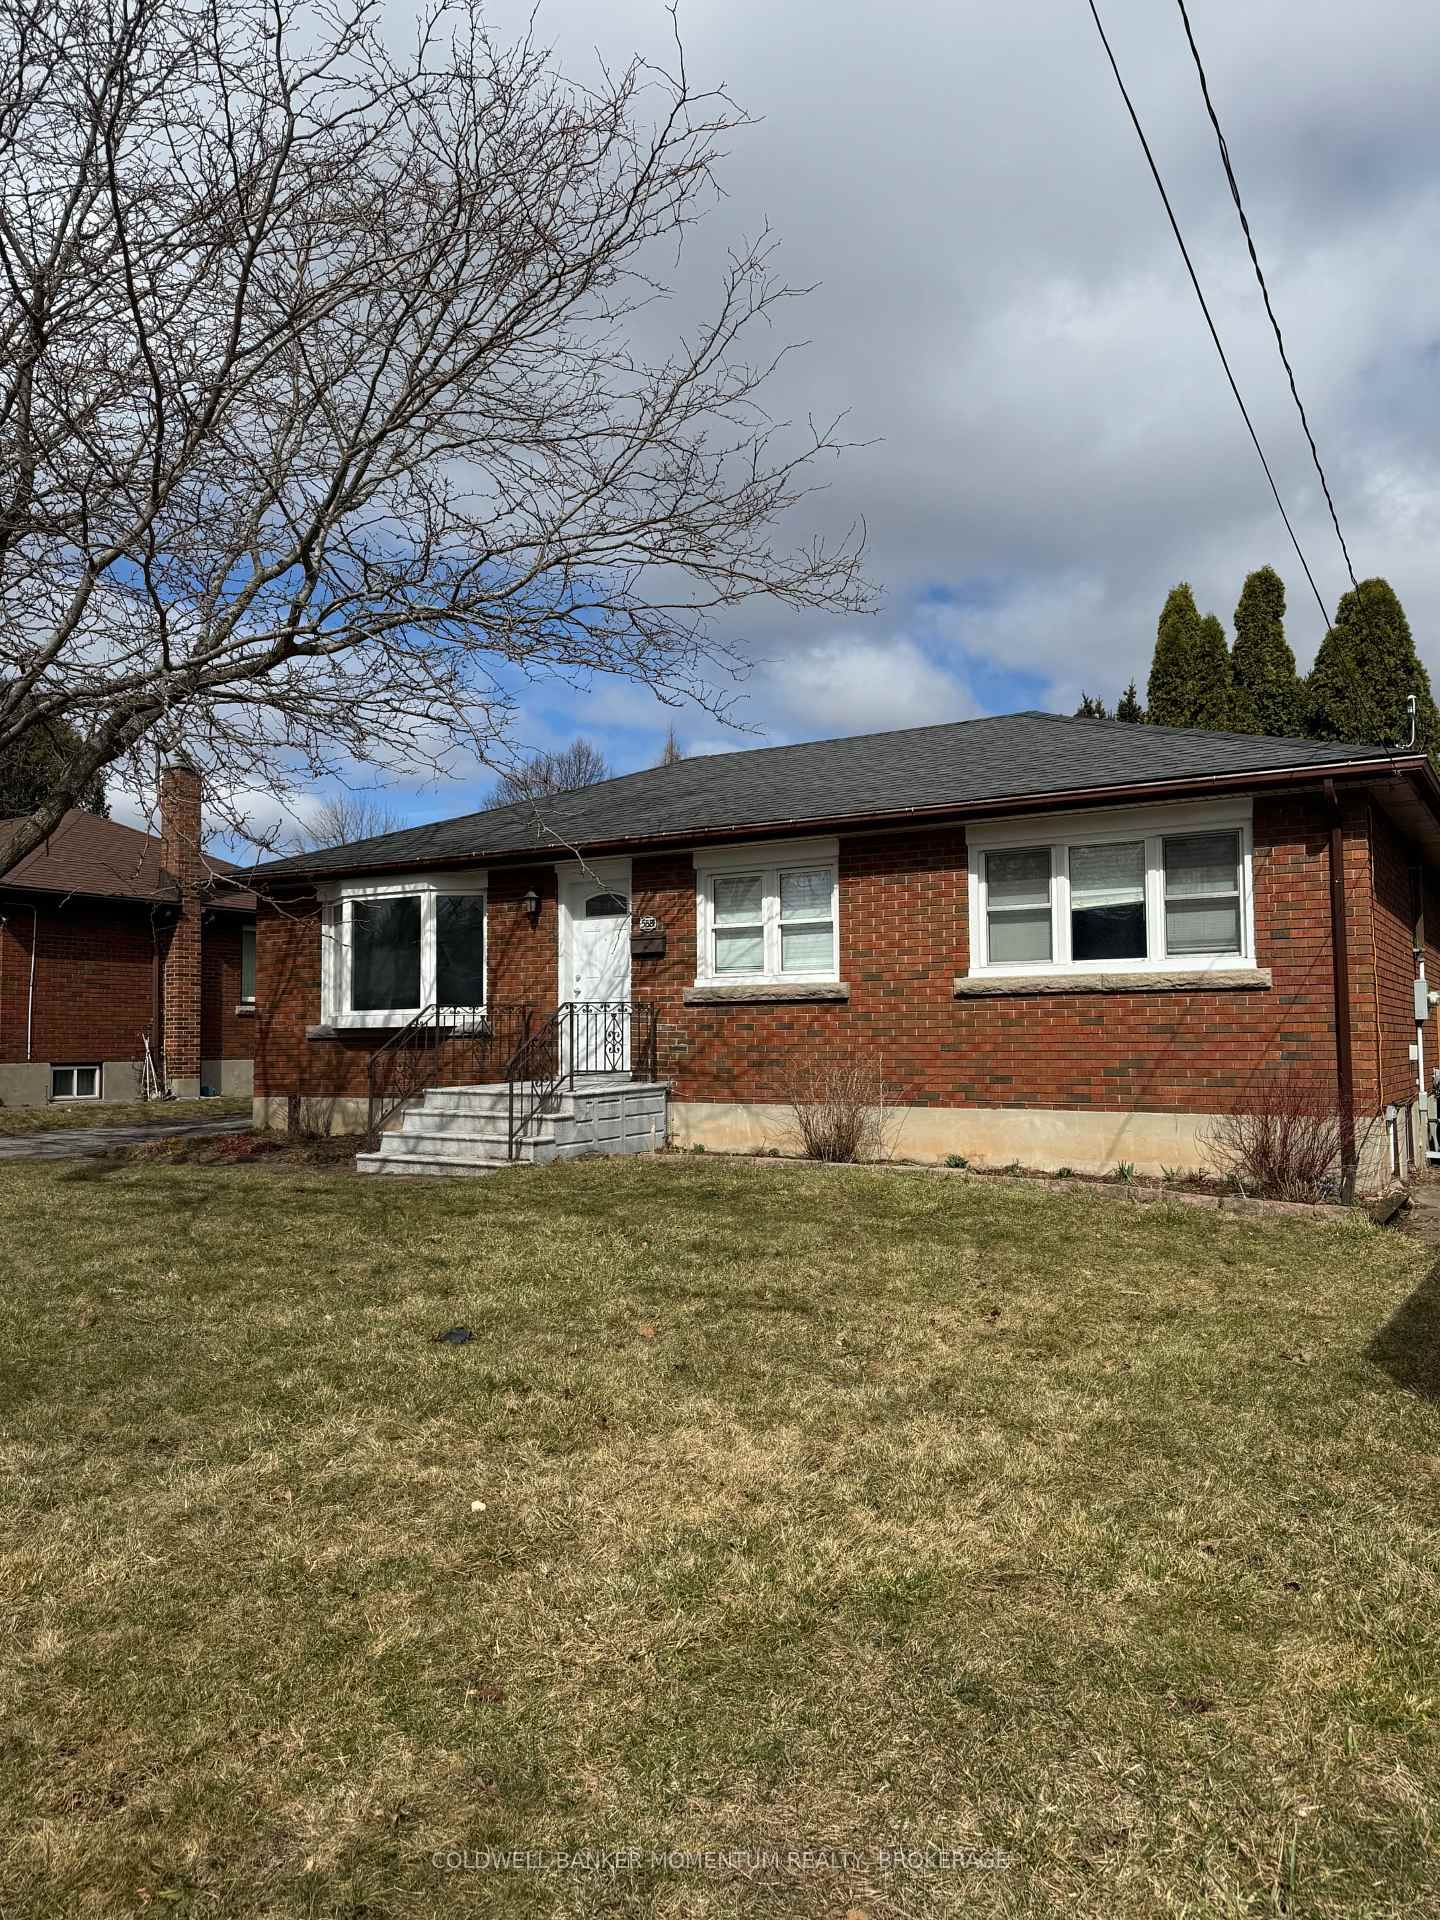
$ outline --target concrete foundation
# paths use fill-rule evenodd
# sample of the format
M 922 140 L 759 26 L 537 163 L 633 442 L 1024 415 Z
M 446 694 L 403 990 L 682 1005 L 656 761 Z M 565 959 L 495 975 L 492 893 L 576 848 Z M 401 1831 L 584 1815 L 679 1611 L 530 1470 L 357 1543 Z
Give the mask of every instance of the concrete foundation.
M 213 1093 L 238 1096 L 250 1094 L 253 1084 L 253 1063 L 247 1059 L 206 1061 L 199 1076 L 172 1078 L 171 1089 L 178 1099 L 199 1098 L 202 1085 Z M 0 1063 L 0 1106 L 11 1108 L 46 1105 L 50 1102 L 51 1062 Z M 101 1090 L 98 1104 L 138 1101 L 141 1097 L 141 1071 L 135 1059 L 101 1061 Z
M 369 1124 L 369 1102 L 366 1096 L 316 1096 L 302 1096 L 298 1103 L 298 1123 L 302 1131 L 325 1136 L 364 1134 Z M 252 1122 L 256 1131 L 286 1132 L 289 1124 L 289 1099 L 283 1096 L 255 1096 L 252 1101 Z
M 48 1064 L 28 1063 L 0 1064 L 0 1105 L 7 1108 L 43 1104 L 48 1101 L 50 1088 L 50 1069 Z
M 251 1096 L 253 1089 L 253 1061 L 249 1059 L 204 1059 L 201 1064 L 200 1083 L 208 1092 L 229 1097 Z
M 1003 1167 L 1014 1162 L 1028 1168 L 1102 1175 L 1127 1162 L 1141 1175 L 1160 1175 L 1166 1168 L 1194 1174 L 1213 1172 L 1210 1143 L 1217 1116 L 1202 1113 L 1104 1112 L 1089 1110 L 901 1106 L 888 1110 L 885 1120 L 886 1152 L 896 1158 L 940 1162 L 955 1154 L 980 1167 Z M 674 1102 L 669 1109 L 669 1143 L 678 1148 L 701 1146 L 716 1152 L 799 1151 L 794 1114 L 782 1104 Z M 1385 1185 L 1390 1178 L 1385 1127 L 1362 1117 L 1356 1122 L 1360 1149 L 1359 1188 L 1366 1192 Z

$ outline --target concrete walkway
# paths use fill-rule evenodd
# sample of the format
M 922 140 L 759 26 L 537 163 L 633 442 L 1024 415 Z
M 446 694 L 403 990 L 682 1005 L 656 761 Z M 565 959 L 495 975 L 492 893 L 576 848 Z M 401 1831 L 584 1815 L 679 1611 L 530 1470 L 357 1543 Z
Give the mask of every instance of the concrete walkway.
M 67 1159 L 99 1157 L 119 1148 L 175 1136 L 198 1138 L 251 1131 L 251 1122 L 241 1117 L 222 1121 L 194 1121 L 185 1123 L 56 1129 L 26 1135 L 0 1136 L 0 1162 L 13 1159 Z
M 1431 1176 L 1417 1179 L 1409 1190 L 1411 1203 L 1405 1218 L 1405 1231 L 1422 1241 L 1440 1256 L 1440 1181 Z

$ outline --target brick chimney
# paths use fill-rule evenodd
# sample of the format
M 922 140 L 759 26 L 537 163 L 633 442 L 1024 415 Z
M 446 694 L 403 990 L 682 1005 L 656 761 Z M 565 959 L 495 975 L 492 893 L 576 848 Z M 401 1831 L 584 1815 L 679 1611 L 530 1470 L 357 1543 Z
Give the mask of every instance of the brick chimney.
M 178 888 L 178 914 L 165 951 L 163 963 L 164 1069 L 167 1086 L 178 1097 L 195 1097 L 200 1091 L 202 914 L 202 895 L 207 875 L 201 852 L 202 788 L 199 772 L 182 759 L 163 769 L 159 789 L 161 865 Z

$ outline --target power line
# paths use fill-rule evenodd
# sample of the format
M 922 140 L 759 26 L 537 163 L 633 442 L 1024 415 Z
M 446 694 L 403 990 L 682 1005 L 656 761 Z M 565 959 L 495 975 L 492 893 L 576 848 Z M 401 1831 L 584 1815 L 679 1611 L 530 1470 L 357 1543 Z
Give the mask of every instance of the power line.
M 1206 74 L 1194 36 L 1185 0 L 1177 0 L 1187 39 L 1196 68 L 1208 114 L 1216 136 L 1224 169 L 1277 346 L 1323 491 L 1352 586 L 1359 586 L 1340 525 L 1335 505 L 1297 385 L 1296 379 L 1260 263 L 1223 132 L 1211 97 Z
M 1086 0 L 1111 69 L 1150 168 L 1197 298 L 1229 384 L 1260 460 L 1280 514 L 1327 627 L 1333 624 L 1285 508 L 1269 464 L 1229 363 L 1157 164 L 1120 70 L 1099 15 L 1095 0 Z

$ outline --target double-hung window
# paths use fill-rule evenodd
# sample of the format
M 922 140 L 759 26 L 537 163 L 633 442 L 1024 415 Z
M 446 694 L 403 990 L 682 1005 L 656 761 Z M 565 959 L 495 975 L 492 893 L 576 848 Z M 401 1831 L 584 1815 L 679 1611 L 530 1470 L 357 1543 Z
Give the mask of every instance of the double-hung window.
M 768 860 L 759 848 L 743 864 L 734 856 L 705 867 L 697 864 L 699 937 L 698 978 L 719 985 L 835 980 L 837 971 L 838 893 L 837 860 L 833 851 L 803 849 Z
M 1164 842 L 1165 947 L 1170 957 L 1240 952 L 1243 938 L 1243 871 L 1236 833 L 1196 833 L 1167 837 Z
M 1125 814 L 1054 817 L 1027 827 L 1006 823 L 978 827 L 970 834 L 972 974 L 1208 970 L 1254 966 L 1249 813 L 1227 807 L 1156 808 Z
M 328 1023 L 360 1027 L 402 1024 L 432 1005 L 456 1015 L 482 1013 L 486 1002 L 486 898 L 484 877 L 468 876 L 459 880 L 401 880 L 339 888 L 325 906 L 323 988 L 324 1015 Z

